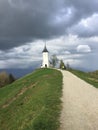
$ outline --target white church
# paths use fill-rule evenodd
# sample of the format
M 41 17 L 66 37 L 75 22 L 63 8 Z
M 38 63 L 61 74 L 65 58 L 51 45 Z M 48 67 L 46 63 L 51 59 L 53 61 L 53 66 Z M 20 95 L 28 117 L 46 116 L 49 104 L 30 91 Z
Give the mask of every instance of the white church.
M 41 68 L 49 68 L 50 67 L 49 58 L 49 53 L 46 47 L 46 43 L 42 52 L 43 56 L 43 59 Z

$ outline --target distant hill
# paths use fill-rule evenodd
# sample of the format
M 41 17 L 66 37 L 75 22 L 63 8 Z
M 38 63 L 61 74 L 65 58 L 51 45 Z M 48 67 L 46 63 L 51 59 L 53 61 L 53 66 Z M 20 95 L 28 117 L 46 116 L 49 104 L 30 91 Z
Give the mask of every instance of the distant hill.
M 10 73 L 15 76 L 16 80 L 17 79 L 26 75 L 29 74 L 29 73 L 34 71 L 35 69 L 35 68 L 21 69 L 17 69 L 13 68 L 15 69 L 0 69 L 0 72 L 5 71 L 8 73 Z
M 1 72 L 0 75 L 0 88 L 5 86 L 6 85 L 7 85 L 15 81 L 15 79 L 13 75 L 12 74 L 8 74 L 8 73 L 4 71 L 5 72 Z
M 59 123 L 59 117 L 61 108 L 61 104 L 62 86 L 62 75 L 60 71 L 54 69 L 50 69 L 46 68 L 48 69 L 39 69 L 34 71 L 34 72 L 27 75 L 15 81 L 15 82 L 0 89 L 0 130 L 57 130 L 60 124 Z

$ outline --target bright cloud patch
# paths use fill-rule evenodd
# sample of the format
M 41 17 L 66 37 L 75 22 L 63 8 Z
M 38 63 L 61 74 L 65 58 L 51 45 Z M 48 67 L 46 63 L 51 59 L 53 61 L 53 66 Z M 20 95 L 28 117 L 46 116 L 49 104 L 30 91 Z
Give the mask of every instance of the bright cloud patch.
M 89 17 L 84 19 L 85 18 L 81 19 L 81 21 L 77 24 L 74 25 L 76 26 L 72 26 L 70 29 L 69 27 L 69 31 L 68 29 L 69 33 L 77 35 L 81 37 L 86 37 L 97 36 L 98 34 L 98 30 L 96 29 L 98 25 L 98 14 L 93 14 L 93 15 Z
M 77 52 L 83 53 L 87 53 L 92 51 L 91 50 L 90 46 L 86 45 L 79 45 L 77 48 Z

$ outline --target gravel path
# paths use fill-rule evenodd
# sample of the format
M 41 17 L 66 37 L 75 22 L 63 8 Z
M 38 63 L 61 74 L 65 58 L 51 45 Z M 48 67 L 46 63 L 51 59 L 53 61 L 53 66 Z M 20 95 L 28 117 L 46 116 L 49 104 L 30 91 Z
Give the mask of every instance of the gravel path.
M 98 130 L 98 89 L 95 88 L 89 84 L 82 80 L 77 77 L 71 73 L 66 71 L 62 71 L 63 75 L 63 95 L 62 99 L 63 103 L 62 104 L 63 106 L 61 116 L 61 126 L 60 130 Z

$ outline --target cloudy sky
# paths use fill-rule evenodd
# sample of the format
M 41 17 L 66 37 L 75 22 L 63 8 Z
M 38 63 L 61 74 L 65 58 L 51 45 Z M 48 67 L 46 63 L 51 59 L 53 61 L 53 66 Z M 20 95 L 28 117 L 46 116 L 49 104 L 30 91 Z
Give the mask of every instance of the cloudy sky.
M 40 66 L 42 58 L 42 52 L 45 42 L 47 43 L 47 47 L 50 55 L 56 54 L 58 58 L 63 60 L 65 63 L 69 63 L 71 67 L 87 69 L 88 70 L 94 70 L 98 69 L 98 62 L 97 58 L 98 48 L 98 0 L 0 0 L 0 68 L 27 68 L 35 66 Z

